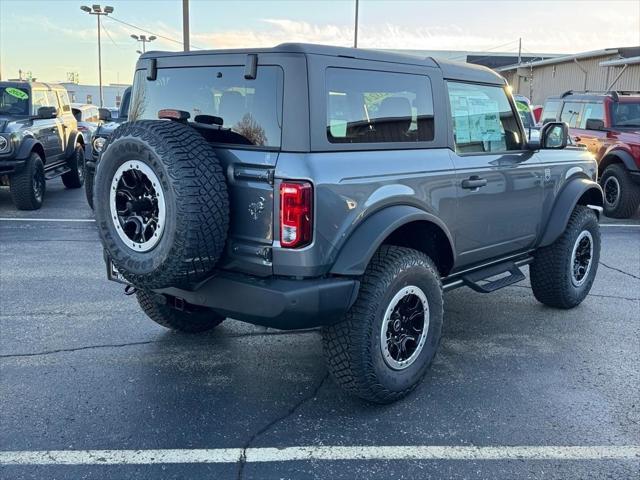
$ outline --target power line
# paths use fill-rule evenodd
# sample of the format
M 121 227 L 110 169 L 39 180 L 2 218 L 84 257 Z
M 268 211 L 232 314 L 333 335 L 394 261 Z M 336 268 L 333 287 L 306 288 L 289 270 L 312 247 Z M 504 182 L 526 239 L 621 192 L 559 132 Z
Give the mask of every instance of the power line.
M 115 46 L 121 49 L 125 48 L 124 47 L 116 42 L 115 42 L 107 28 L 106 28 L 103 23 L 102 28 L 107 35 L 108 37 Z
M 484 52 L 488 52 L 496 50 L 504 47 L 510 45 L 514 44 L 518 42 L 518 40 L 514 40 L 507 43 L 490 48 L 482 50 Z M 449 60 L 454 60 L 468 57 L 468 53 L 465 54 L 449 58 Z
M 112 16 L 108 16 L 109 19 L 141 31 L 151 35 L 155 35 L 155 36 L 180 45 L 182 46 L 183 42 L 170 37 L 165 36 L 160 34 L 121 20 Z M 199 49 L 203 49 L 202 47 L 191 45 L 192 48 Z

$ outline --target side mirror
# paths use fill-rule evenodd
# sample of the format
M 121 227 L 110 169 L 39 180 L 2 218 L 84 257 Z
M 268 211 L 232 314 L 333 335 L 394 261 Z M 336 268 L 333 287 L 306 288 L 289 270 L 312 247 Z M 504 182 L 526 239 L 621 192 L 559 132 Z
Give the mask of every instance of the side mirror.
M 604 128 L 604 121 L 600 119 L 587 119 L 586 122 L 586 129 L 589 130 L 603 130 Z
M 566 147 L 569 141 L 569 134 L 568 125 L 564 122 L 550 122 L 541 127 L 540 138 L 540 149 L 562 149 Z
M 36 115 L 38 119 L 52 119 L 57 117 L 58 115 L 58 111 L 56 107 L 50 106 L 42 106 L 44 107 L 39 107 L 37 111 L 37 115 Z
M 104 108 L 99 108 L 98 111 L 99 111 L 99 115 L 98 116 L 100 121 L 106 122 L 110 122 L 112 120 L 111 113 L 108 109 Z

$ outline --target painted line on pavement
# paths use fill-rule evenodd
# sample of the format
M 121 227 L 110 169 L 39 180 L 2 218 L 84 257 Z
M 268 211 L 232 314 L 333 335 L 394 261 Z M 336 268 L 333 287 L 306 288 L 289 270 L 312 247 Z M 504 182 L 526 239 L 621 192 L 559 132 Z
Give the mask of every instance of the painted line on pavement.
M 343 460 L 365 461 L 370 460 L 632 460 L 640 460 L 640 445 L 632 446 L 486 446 L 482 447 L 470 446 L 298 446 L 283 448 L 250 448 L 244 451 L 247 463 L 324 460 L 334 461 Z M 212 464 L 237 463 L 244 450 L 240 448 L 223 448 L 219 449 L 169 449 L 147 450 L 67 450 L 45 451 L 0 451 L 0 465 L 103 465 L 193 463 Z
M 634 228 L 640 228 L 640 224 L 600 224 L 601 227 L 615 227 Z
M 95 222 L 95 219 L 74 219 L 52 218 L 18 218 L 0 217 L 0 221 L 5 221 L 28 222 L 77 222 L 82 223 Z

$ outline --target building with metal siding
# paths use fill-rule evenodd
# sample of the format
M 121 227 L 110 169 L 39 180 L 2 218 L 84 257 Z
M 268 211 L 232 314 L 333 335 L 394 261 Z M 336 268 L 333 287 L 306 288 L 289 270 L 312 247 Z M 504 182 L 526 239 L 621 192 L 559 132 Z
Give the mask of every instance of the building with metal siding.
M 504 76 L 515 93 L 529 97 L 533 104 L 543 104 L 547 97 L 561 94 L 569 90 L 582 91 L 605 91 L 609 90 L 628 91 L 640 91 L 640 46 L 636 47 L 614 48 L 595 51 L 497 68 L 498 72 Z

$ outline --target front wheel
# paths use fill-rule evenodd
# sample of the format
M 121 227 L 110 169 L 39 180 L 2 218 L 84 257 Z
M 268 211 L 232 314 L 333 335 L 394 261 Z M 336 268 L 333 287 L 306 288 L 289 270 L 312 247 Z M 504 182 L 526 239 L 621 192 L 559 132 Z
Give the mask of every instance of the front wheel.
M 10 183 L 10 192 L 14 203 L 17 209 L 22 210 L 35 210 L 40 208 L 43 202 L 46 186 L 43 161 L 37 153 L 33 152 L 28 159 L 23 169 L 11 176 Z
M 210 310 L 203 307 L 190 306 L 182 310 L 178 310 L 165 303 L 160 302 L 154 294 L 143 290 L 138 290 L 136 293 L 137 299 L 141 308 L 150 319 L 163 326 L 169 329 L 187 333 L 200 333 L 211 329 L 222 323 L 225 317 L 215 313 Z
M 392 246 L 383 246 L 373 257 L 363 277 L 358 298 L 342 322 L 323 328 L 323 350 L 328 367 L 334 379 L 346 390 L 368 401 L 376 403 L 390 403 L 403 397 L 414 389 L 426 372 L 434 357 L 440 340 L 443 316 L 443 302 L 441 282 L 436 268 L 431 259 L 422 253 L 412 249 Z
M 589 208 L 578 204 L 572 213 L 566 228 L 562 235 L 552 244 L 537 251 L 534 256 L 534 260 L 530 267 L 531 284 L 535 298 L 543 304 L 553 307 L 567 309 L 575 307 L 581 303 L 589 292 L 594 282 L 599 262 L 601 242 L 598 220 L 595 213 Z

